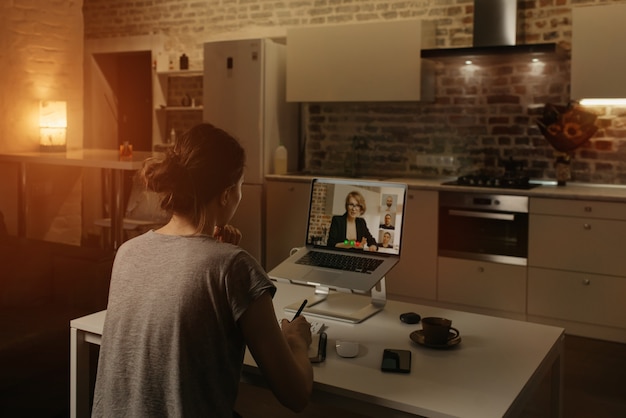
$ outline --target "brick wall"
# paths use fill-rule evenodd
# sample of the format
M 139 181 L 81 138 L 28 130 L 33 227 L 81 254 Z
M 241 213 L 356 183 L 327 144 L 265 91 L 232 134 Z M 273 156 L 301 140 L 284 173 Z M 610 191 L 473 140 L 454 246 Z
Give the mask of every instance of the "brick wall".
M 452 175 L 479 170 L 501 170 L 501 162 L 511 157 L 523 161 L 531 177 L 554 178 L 553 151 L 540 134 L 534 122 L 544 102 L 567 103 L 569 95 L 570 64 L 567 58 L 534 64 L 518 59 L 486 64 L 471 68 L 448 62 L 437 62 L 436 99 L 435 103 L 329 103 L 304 105 L 305 168 L 315 173 L 365 175 Z M 165 37 L 164 50 L 177 54 L 184 52 L 189 55 L 191 66 L 202 60 L 202 43 L 208 40 L 284 35 L 287 26 L 317 25 L 414 18 L 434 20 L 436 24 L 436 43 L 441 48 L 470 46 L 472 42 L 473 0 L 388 1 L 348 0 L 287 0 L 282 2 L 258 0 L 220 0 L 206 1 L 164 0 L 157 2 L 111 2 L 104 0 L 84 0 L 85 38 L 92 39 L 158 34 Z M 574 181 L 626 184 L 626 146 L 625 138 L 626 109 L 599 108 L 592 110 L 600 116 L 601 129 L 594 139 L 576 151 L 572 167 Z M 518 25 L 518 43 L 556 42 L 567 51 L 571 42 L 571 6 L 606 3 L 602 0 L 519 0 Z M 418 154 L 454 156 L 455 165 L 448 167 L 431 167 L 417 163 Z
M 67 102 L 68 123 L 67 136 L 67 148 L 73 149 L 81 148 L 83 143 L 83 33 L 82 0 L 23 0 L 0 2 L 0 55 L 2 62 L 0 69 L 0 152 L 18 152 L 35 151 L 39 149 L 39 100 L 62 100 Z M 55 166 L 40 166 L 29 169 L 30 200 L 27 230 L 29 237 L 75 244 L 80 242 L 81 202 L 80 170 Z M 17 164 L 0 164 L 0 211 L 4 214 L 9 234 L 17 234 Z

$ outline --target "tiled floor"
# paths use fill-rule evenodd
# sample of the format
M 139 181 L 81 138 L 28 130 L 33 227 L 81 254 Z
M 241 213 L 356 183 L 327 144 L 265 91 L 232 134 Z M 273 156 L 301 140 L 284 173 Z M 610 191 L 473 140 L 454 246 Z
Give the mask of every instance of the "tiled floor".
M 564 397 L 563 418 L 626 418 L 626 345 L 572 336 L 565 336 Z M 312 402 L 302 414 L 294 414 L 279 405 L 269 390 L 242 384 L 237 409 L 245 418 L 311 418 L 315 417 L 342 418 L 360 418 L 364 416 L 349 411 Z M 548 381 L 545 381 L 524 411 L 523 418 L 541 418 L 549 416 L 549 390 Z

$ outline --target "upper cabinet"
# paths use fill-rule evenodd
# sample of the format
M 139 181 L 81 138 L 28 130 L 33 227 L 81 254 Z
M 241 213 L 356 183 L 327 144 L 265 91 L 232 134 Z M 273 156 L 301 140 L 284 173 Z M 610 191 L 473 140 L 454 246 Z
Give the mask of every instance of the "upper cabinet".
M 418 20 L 399 21 L 291 28 L 287 30 L 287 100 L 293 102 L 364 102 L 387 101 L 429 101 L 434 99 L 434 68 L 431 62 L 421 59 L 421 49 L 434 47 L 434 22 Z
M 626 55 L 623 48 L 626 43 L 626 27 L 623 20 L 626 15 L 626 4 L 612 4 L 597 6 L 574 7 L 572 12 L 573 24 L 572 31 L 571 78 L 571 99 L 576 100 L 595 98 L 626 98 L 626 84 L 623 77 L 626 72 Z

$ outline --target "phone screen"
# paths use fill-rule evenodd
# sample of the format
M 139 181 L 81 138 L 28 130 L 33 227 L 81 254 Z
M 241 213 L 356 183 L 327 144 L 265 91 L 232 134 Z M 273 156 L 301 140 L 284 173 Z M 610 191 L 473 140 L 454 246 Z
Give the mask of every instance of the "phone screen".
M 382 371 L 390 372 L 403 373 L 409 373 L 411 368 L 411 352 L 408 350 L 388 349 L 384 349 L 381 367 Z

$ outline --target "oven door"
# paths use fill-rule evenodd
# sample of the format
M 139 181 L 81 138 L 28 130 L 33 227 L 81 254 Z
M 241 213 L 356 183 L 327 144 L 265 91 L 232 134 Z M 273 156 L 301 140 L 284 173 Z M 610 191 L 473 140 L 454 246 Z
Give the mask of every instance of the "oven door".
M 489 261 L 506 264 L 527 265 L 528 241 L 528 213 L 509 212 L 453 207 L 440 207 L 439 216 L 439 256 Z

